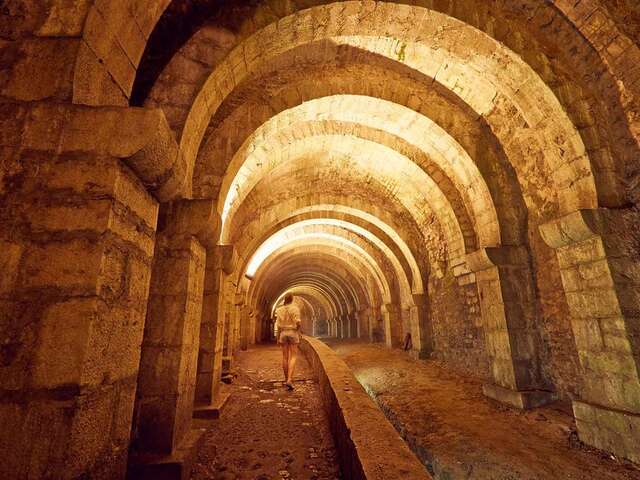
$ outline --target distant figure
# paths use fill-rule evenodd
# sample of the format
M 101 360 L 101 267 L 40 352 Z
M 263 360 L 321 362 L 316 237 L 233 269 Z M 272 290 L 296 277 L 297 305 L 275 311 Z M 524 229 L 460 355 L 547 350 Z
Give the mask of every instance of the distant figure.
M 290 391 L 294 388 L 292 382 L 297 356 L 298 345 L 300 341 L 300 329 L 301 323 L 300 310 L 297 306 L 293 304 L 293 296 L 287 293 L 284 298 L 284 304 L 276 309 L 276 320 L 275 325 L 277 332 L 277 339 L 282 348 L 283 356 L 283 368 L 285 379 L 285 385 Z
M 412 340 L 411 333 L 407 332 L 405 336 L 404 344 L 403 348 L 406 352 L 407 351 L 412 349 Z

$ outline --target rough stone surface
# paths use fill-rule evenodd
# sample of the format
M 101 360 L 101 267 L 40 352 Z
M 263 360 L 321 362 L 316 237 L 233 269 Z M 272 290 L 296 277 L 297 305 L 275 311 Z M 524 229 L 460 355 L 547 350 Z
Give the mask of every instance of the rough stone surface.
M 373 479 L 400 478 L 429 480 L 431 477 L 403 442 L 357 382 L 344 362 L 337 357 L 333 351 L 317 339 L 306 338 L 302 340 L 301 348 L 310 363 L 319 381 L 325 409 L 330 420 L 331 429 L 336 441 L 340 464 L 346 477 L 356 479 Z
M 320 480 L 333 480 L 341 478 L 328 420 L 321 402 L 320 390 L 311 370 L 304 357 L 300 358 L 294 379 L 295 391 L 287 392 L 282 383 L 281 354 L 279 346 L 259 346 L 238 354 L 238 378 L 231 386 L 231 399 L 219 420 L 196 420 L 196 425 L 207 429 L 204 442 L 194 466 L 191 479 L 197 480 L 230 478 L 245 479 L 314 478 Z
M 305 333 L 384 344 L 482 381 L 487 395 L 513 405 L 534 406 L 547 397 L 573 403 L 580 440 L 623 458 L 640 459 L 640 439 L 634 422 L 640 412 L 640 78 L 639 8 L 633 0 L 420 0 L 393 2 L 362 0 L 5 0 L 0 6 L 0 416 L 0 446 L 9 453 L 0 473 L 19 478 L 119 478 L 124 470 L 133 432 L 137 439 L 140 408 L 132 429 L 132 410 L 136 390 L 163 414 L 165 453 L 174 449 L 188 430 L 194 402 L 205 408 L 219 400 L 220 380 L 233 381 L 239 351 L 273 338 L 273 312 L 285 293 L 292 293 L 301 309 Z M 193 252 L 199 281 L 178 257 L 176 251 Z M 192 236 L 199 248 L 175 247 Z
M 417 361 L 402 353 L 362 343 L 348 343 L 332 341 L 330 345 L 350 367 L 358 380 L 375 400 L 409 445 L 436 478 L 505 479 L 583 479 L 587 478 L 616 479 L 640 479 L 640 470 L 631 463 L 612 459 L 608 454 L 588 447 L 577 440 L 576 426 L 569 410 L 559 403 L 527 412 L 510 409 L 483 397 L 480 381 L 452 373 L 441 363 L 430 361 Z

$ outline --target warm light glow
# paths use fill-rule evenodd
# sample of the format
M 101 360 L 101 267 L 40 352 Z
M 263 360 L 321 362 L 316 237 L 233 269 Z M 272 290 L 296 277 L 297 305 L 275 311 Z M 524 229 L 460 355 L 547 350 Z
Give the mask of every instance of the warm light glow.
M 402 294 L 408 296 L 411 292 L 411 286 L 405 273 L 398 259 L 390 248 L 380 239 L 364 228 L 346 221 L 335 219 L 320 218 L 322 219 L 311 219 L 301 221 L 287 227 L 289 231 L 294 228 L 299 231 L 304 231 L 309 228 L 318 227 L 337 227 L 357 234 L 365 238 L 382 251 L 392 264 L 398 276 Z M 262 258 L 264 254 L 261 248 L 259 248 L 255 255 L 260 255 L 258 258 Z M 254 268 L 258 268 L 252 264 L 256 256 L 254 256 L 248 266 Z M 267 242 L 274 238 L 272 236 Z
M 278 114 L 265 123 L 248 138 L 232 159 L 221 187 L 220 206 L 223 225 L 221 239 L 227 241 L 230 218 L 251 189 L 266 175 L 281 163 L 294 160 L 308 148 L 307 155 L 324 138 L 329 138 L 327 152 L 330 157 L 342 156 L 356 168 L 375 171 L 378 176 L 387 165 L 384 183 L 393 187 L 416 181 L 421 186 L 404 200 L 415 203 L 444 205 L 448 203 L 432 179 L 423 171 L 429 166 L 412 163 L 419 160 L 389 153 L 387 145 L 349 134 L 339 135 L 313 135 L 304 142 L 297 141 L 298 132 L 304 131 L 307 122 L 320 121 L 362 125 L 375 131 L 385 131 L 420 150 L 456 183 L 461 194 L 467 196 L 475 217 L 480 224 L 479 234 L 486 243 L 499 243 L 498 223 L 489 191 L 476 165 L 459 143 L 428 117 L 401 105 L 385 100 L 359 95 L 334 95 L 312 100 Z
M 246 271 L 246 275 L 254 277 L 258 269 L 267 258 L 275 252 L 288 244 L 304 240 L 315 239 L 321 239 L 330 240 L 358 251 L 367 257 L 370 257 L 363 249 L 344 238 L 336 235 L 318 232 L 304 233 L 295 233 L 292 231 L 300 227 L 300 223 L 289 226 L 279 231 L 266 240 L 256 252 L 253 256 L 248 265 Z M 329 225 L 332 220 L 326 219 L 315 221 L 310 221 L 309 224 L 323 225 L 321 224 Z

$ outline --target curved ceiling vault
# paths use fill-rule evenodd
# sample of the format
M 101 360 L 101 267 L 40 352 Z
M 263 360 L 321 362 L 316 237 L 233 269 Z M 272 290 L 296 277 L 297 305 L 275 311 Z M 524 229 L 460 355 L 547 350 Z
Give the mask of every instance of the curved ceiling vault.
M 240 258 L 234 284 L 246 276 L 252 280 L 245 299 L 252 309 L 272 308 L 287 291 L 295 293 L 313 318 L 327 320 L 369 307 L 377 309 L 388 303 L 411 308 L 416 295 L 427 294 L 430 282 L 450 274 L 465 275 L 467 255 L 485 247 L 528 245 L 541 223 L 581 208 L 613 207 L 629 201 L 628 166 L 638 159 L 638 125 L 625 114 L 625 98 L 636 93 L 616 69 L 598 54 L 596 38 L 577 28 L 561 8 L 542 1 L 531 20 L 509 14 L 513 0 L 494 1 L 491 8 L 463 0 L 444 2 L 453 5 L 442 12 L 429 1 L 401 2 L 343 1 L 282 2 L 257 0 L 249 6 L 231 4 L 233 23 L 226 19 L 222 7 L 212 7 L 211 20 L 198 23 L 150 82 L 145 67 L 153 71 L 153 56 L 143 59 L 134 101 L 163 109 L 179 141 L 180 154 L 188 170 L 186 196 L 215 201 L 223 222 L 218 243 L 234 245 Z M 551 42 L 540 17 L 553 26 L 556 40 Z M 604 103 L 597 93 L 606 90 L 615 93 Z

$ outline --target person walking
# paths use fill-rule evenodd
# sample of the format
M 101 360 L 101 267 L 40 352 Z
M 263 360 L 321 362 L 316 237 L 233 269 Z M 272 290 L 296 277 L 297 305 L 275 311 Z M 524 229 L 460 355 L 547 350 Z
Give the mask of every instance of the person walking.
M 300 334 L 301 320 L 299 307 L 293 303 L 293 295 L 286 293 L 283 305 L 276 309 L 276 321 L 275 325 L 277 332 L 277 339 L 282 348 L 283 358 L 283 370 L 285 378 L 285 385 L 289 390 L 293 390 L 293 378 L 297 357 L 298 345 L 300 342 Z

